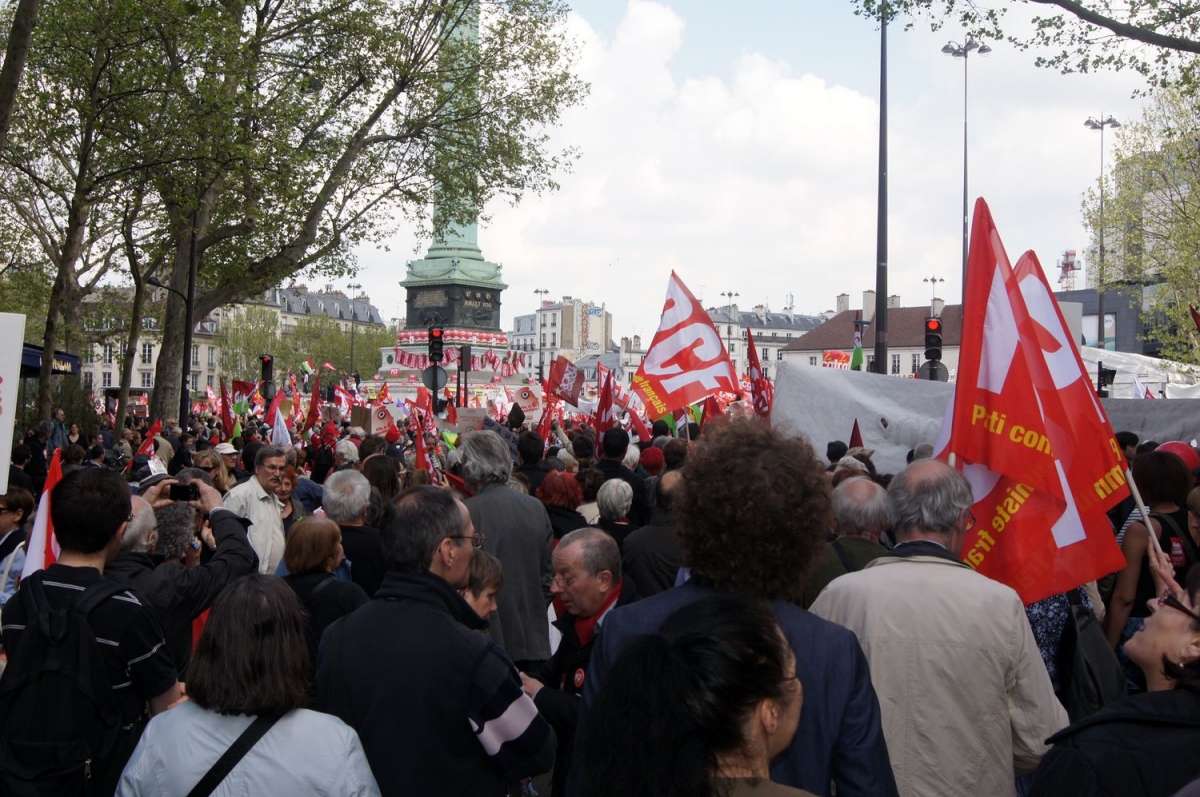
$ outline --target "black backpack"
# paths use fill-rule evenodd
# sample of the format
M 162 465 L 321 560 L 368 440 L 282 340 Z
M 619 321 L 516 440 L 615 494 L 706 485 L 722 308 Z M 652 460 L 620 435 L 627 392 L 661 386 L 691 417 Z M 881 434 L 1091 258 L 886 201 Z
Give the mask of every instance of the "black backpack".
M 1070 615 L 1065 625 L 1058 652 L 1059 698 L 1073 723 L 1125 697 L 1127 688 L 1125 674 L 1093 611 L 1083 604 L 1078 588 L 1066 592 L 1070 605 Z
M 9 662 L 0 680 L 0 793 L 9 797 L 71 796 L 88 794 L 93 761 L 102 760 L 112 752 L 121 728 L 121 716 L 87 615 L 108 598 L 124 590 L 124 586 L 105 578 L 83 590 L 67 609 L 53 609 L 46 597 L 40 571 L 26 578 L 14 599 L 21 599 L 27 622 L 16 651 L 9 650 Z

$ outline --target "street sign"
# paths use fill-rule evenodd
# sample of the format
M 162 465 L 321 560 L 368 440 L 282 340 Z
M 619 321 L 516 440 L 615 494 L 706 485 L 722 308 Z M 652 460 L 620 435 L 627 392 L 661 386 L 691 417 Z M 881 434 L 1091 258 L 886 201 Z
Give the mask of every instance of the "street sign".
M 432 391 L 436 391 L 440 390 L 446 386 L 448 379 L 447 371 L 443 367 L 436 365 L 432 365 L 422 370 L 422 381 L 425 386 Z
M 919 368 L 919 378 L 923 380 L 947 382 L 949 377 L 948 370 L 944 364 L 940 361 L 927 360 Z

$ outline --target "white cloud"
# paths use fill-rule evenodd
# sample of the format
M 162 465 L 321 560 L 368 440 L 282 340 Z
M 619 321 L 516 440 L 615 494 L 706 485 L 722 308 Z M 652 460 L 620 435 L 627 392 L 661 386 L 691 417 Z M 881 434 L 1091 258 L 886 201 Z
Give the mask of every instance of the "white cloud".
M 680 75 L 674 63 L 687 35 L 687 17 L 663 4 L 632 0 L 610 40 L 575 13 L 568 23 L 581 48 L 579 69 L 593 90 L 585 105 L 568 113 L 553 137 L 558 144 L 580 146 L 582 157 L 557 194 L 493 208 L 493 222 L 479 233 L 484 255 L 505 265 L 504 324 L 535 306 L 534 288 L 608 304 L 619 334 L 653 335 L 672 268 L 707 304 L 721 304 L 721 291 L 738 290 L 743 309 L 763 301 L 780 310 L 792 293 L 799 313 L 832 309 L 836 293 L 849 292 L 854 305 L 874 282 L 878 99 L 838 84 L 837 76 L 806 73 L 801 53 L 791 62 L 765 57 L 748 41 L 732 64 L 716 64 L 705 74 Z M 1033 68 L 1030 54 L 998 49 L 989 59 L 971 62 L 971 190 L 987 197 L 1012 257 L 1033 246 L 1049 269 L 1062 248 L 1084 249 L 1078 199 L 1098 172 L 1098 142 L 1081 121 L 1104 110 L 1136 111 L 1128 78 L 1109 75 L 1064 77 Z M 962 69 L 939 51 L 945 34 L 895 33 L 890 107 L 889 290 L 913 305 L 929 299 L 924 276 L 945 278 L 941 296 L 958 301 L 961 239 Z M 403 314 L 403 262 L 415 239 L 408 230 L 397 235 L 391 254 L 363 251 L 361 276 L 385 317 Z M 877 49 L 846 56 L 877 60 Z

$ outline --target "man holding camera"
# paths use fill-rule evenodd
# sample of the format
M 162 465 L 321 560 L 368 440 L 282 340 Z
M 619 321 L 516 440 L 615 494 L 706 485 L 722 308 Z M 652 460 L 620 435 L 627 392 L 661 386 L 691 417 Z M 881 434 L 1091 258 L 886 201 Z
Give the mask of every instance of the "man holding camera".
M 222 505 L 222 497 L 215 488 L 197 479 L 183 485 L 165 477 L 132 498 L 132 516 L 117 556 L 104 571 L 105 577 L 128 585 L 150 606 L 159 619 L 167 645 L 181 677 L 190 658 L 193 620 L 208 609 L 216 595 L 230 582 L 255 570 L 259 561 L 247 537 L 247 521 Z M 160 534 L 154 509 L 165 512 L 177 502 L 185 504 L 204 517 L 211 528 L 217 545 L 208 563 L 188 567 L 184 562 L 166 561 L 155 550 Z

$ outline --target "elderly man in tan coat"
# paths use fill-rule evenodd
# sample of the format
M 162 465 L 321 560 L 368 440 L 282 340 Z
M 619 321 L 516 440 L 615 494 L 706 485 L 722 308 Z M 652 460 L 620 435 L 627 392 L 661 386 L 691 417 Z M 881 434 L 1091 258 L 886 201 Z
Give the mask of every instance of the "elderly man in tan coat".
M 917 461 L 893 480 L 888 492 L 891 519 L 898 544 L 891 553 L 831 582 L 811 607 L 811 612 L 855 631 L 864 650 L 881 707 L 884 732 L 896 781 L 903 797 L 943 795 L 1012 795 L 1014 775 L 1031 773 L 1047 749 L 1044 740 L 1068 724 L 1067 714 L 1056 698 L 1018 595 L 1010 588 L 974 572 L 956 555 L 973 522 L 971 489 L 960 474 L 939 461 Z

